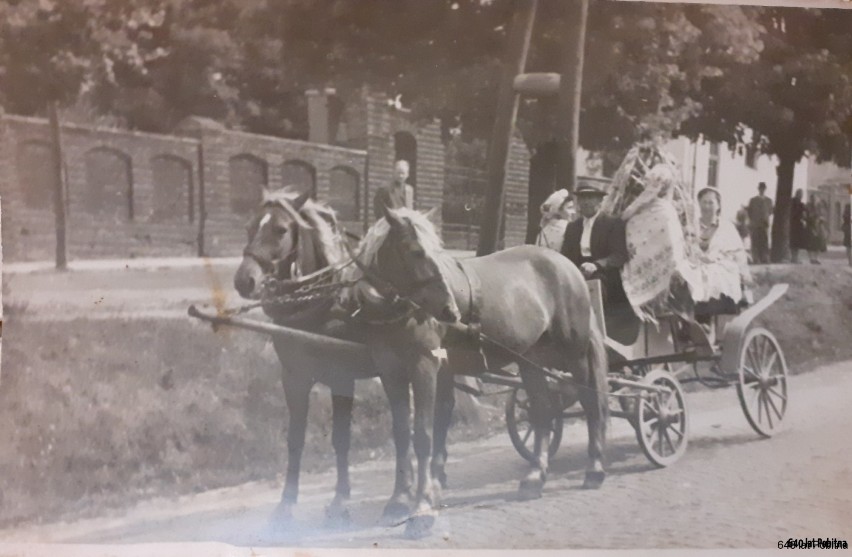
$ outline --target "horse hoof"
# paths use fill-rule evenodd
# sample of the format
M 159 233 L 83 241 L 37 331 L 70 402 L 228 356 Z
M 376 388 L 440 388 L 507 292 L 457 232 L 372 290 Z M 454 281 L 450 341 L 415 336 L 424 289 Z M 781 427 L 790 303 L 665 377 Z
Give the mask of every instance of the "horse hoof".
M 603 471 L 590 470 L 586 472 L 583 487 L 585 489 L 598 489 L 603 483 L 607 474 Z
M 536 479 L 524 478 L 520 484 L 518 494 L 520 500 L 524 501 L 538 499 L 542 497 L 542 494 L 544 482 L 540 479 Z
M 397 524 L 407 519 L 410 513 L 409 507 L 404 503 L 397 501 L 391 501 L 385 506 L 382 517 L 384 524 L 389 525 Z
M 410 517 L 406 523 L 405 536 L 410 539 L 419 539 L 427 536 L 431 533 L 437 517 L 437 513 L 433 511 L 427 511 L 429 512 L 419 513 Z
M 325 522 L 327 527 L 332 528 L 339 528 L 347 526 L 351 523 L 351 516 L 348 509 L 342 505 L 329 505 L 325 511 Z
M 272 536 L 276 535 L 289 534 L 298 530 L 298 525 L 296 524 L 291 505 L 282 503 L 277 506 L 268 519 L 265 531 Z

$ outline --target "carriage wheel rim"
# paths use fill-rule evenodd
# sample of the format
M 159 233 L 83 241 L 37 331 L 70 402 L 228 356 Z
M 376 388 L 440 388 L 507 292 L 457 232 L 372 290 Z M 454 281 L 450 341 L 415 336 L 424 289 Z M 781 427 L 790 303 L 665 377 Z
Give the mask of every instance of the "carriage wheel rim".
M 523 458 L 531 463 L 535 462 L 533 450 L 534 439 L 532 425 L 528 417 L 529 400 L 524 389 L 519 387 L 512 390 L 507 399 L 505 415 L 508 434 L 515 449 Z M 550 441 L 548 448 L 548 457 L 552 458 L 557 452 L 561 443 L 563 425 L 561 411 L 554 419 L 552 423 Z M 524 423 L 527 427 L 522 435 L 522 431 Z
M 685 452 L 688 440 L 688 420 L 684 394 L 675 377 L 665 370 L 657 369 L 649 373 L 644 379 L 648 383 L 663 387 L 665 391 L 661 393 L 650 393 L 640 397 L 637 407 L 636 430 L 638 440 L 641 448 L 651 462 L 660 467 L 668 466 L 680 458 Z
M 779 430 L 786 414 L 788 399 L 788 373 L 785 359 L 777 340 L 769 331 L 761 328 L 751 329 L 744 342 L 739 369 L 738 394 L 743 411 L 748 422 L 757 433 L 765 437 L 769 437 Z

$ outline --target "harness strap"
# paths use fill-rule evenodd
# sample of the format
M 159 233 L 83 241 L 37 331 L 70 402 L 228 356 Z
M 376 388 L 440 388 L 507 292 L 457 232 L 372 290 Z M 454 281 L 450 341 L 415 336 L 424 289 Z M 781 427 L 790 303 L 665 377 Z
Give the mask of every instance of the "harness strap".
M 467 326 L 467 335 L 470 339 L 479 342 L 481 334 L 481 318 L 482 292 L 481 281 L 478 274 L 474 270 L 467 267 L 462 260 L 456 260 L 457 264 L 462 273 L 465 277 L 468 285 L 468 310 L 466 318 L 462 320 Z

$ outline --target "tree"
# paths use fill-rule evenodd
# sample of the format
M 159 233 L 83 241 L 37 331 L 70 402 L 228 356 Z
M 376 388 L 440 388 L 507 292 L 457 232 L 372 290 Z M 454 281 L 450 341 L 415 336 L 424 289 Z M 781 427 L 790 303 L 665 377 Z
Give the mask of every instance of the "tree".
M 666 138 L 678 132 L 681 123 L 699 112 L 703 78 L 721 73 L 723 68 L 732 63 L 747 63 L 756 59 L 761 47 L 756 24 L 749 19 L 740 7 L 730 6 L 594 2 L 590 6 L 586 51 L 589 62 L 584 70 L 580 142 L 585 149 L 604 153 L 605 170 L 617 167 L 629 147 L 636 142 L 653 137 Z M 537 220 L 533 213 L 555 187 L 561 187 L 548 169 L 555 166 L 558 153 L 553 144 L 557 135 L 552 126 L 556 105 L 551 99 L 532 102 L 522 122 L 527 140 L 534 150 L 531 166 L 529 205 L 530 209 L 527 238 L 530 242 L 537 234 Z M 531 65 L 539 71 L 552 71 L 559 66 L 562 53 L 558 46 L 566 25 L 559 13 L 551 13 L 542 18 L 544 22 Z
M 684 126 L 684 131 L 694 136 L 701 133 L 713 140 L 726 141 L 731 145 L 749 143 L 760 152 L 776 156 L 778 181 L 772 235 L 772 259 L 777 262 L 786 259 L 789 253 L 789 219 L 795 164 L 809 154 L 822 161 L 831 161 L 849 167 L 852 148 L 852 36 L 848 33 L 852 25 L 852 12 L 845 10 L 796 10 L 776 8 L 752 8 L 749 15 L 761 25 L 761 39 L 764 45 L 759 59 L 752 63 L 732 64 L 719 76 L 708 76 L 703 80 L 702 113 Z

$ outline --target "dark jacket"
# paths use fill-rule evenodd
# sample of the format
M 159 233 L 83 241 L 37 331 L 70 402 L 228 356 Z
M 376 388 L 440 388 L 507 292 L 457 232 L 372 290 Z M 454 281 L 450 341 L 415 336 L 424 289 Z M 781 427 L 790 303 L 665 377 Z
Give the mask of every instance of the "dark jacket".
M 591 259 L 582 258 L 580 244 L 583 228 L 583 218 L 578 218 L 567 225 L 562 245 L 561 252 L 579 267 L 581 263 L 591 261 L 597 265 L 598 271 L 593 278 L 600 278 L 604 284 L 606 304 L 622 303 L 627 301 L 623 288 L 620 276 L 620 270 L 627 261 L 628 257 L 624 224 L 621 219 L 603 214 L 599 214 L 596 219 L 591 232 L 590 245 Z
M 375 193 L 373 206 L 374 214 L 374 218 L 377 220 L 382 218 L 384 214 L 382 208 L 386 207 L 390 209 L 398 209 L 405 206 L 404 194 L 397 188 L 393 188 L 379 187 Z

